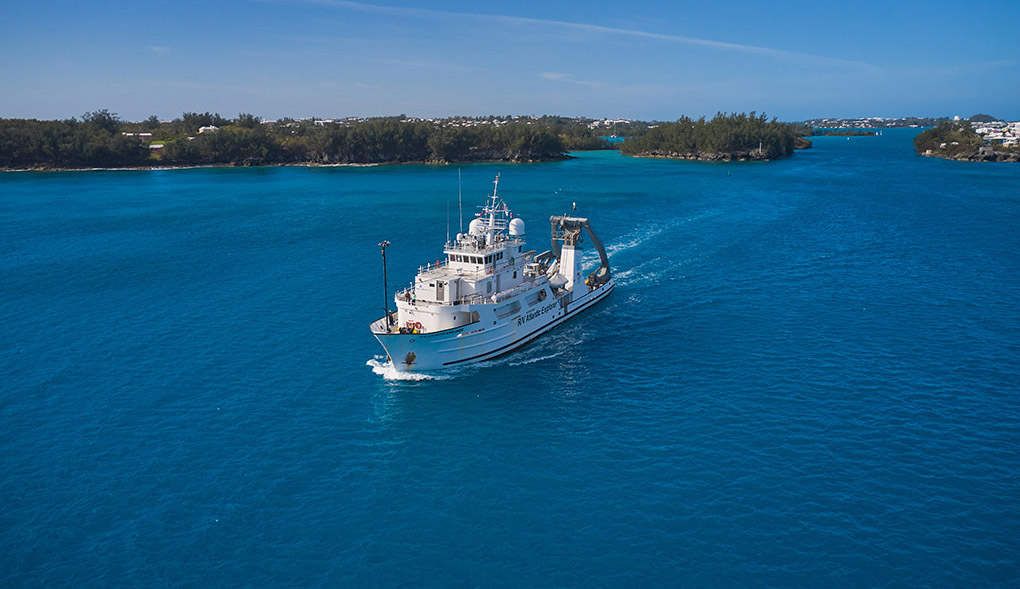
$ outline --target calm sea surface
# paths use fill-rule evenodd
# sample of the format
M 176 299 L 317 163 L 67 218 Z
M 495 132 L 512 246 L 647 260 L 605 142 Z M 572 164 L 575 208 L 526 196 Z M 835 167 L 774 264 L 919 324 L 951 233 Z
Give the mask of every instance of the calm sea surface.
M 288 168 L 0 174 L 0 586 L 664 586 L 1018 586 L 1020 573 L 1020 165 L 961 163 L 916 157 L 910 144 L 915 131 L 899 130 L 878 137 L 816 138 L 814 148 L 773 163 L 712 164 L 633 159 L 614 153 L 584 153 L 565 163 L 463 166 L 465 214 L 470 217 L 500 171 L 502 194 L 527 225 L 531 247 L 548 248 L 548 216 L 578 206 L 606 243 L 619 287 L 607 301 L 513 355 L 423 381 L 387 379 L 367 324 L 383 313 L 379 240 L 388 239 L 390 290 L 406 285 L 420 264 L 439 258 L 449 216 L 457 226 L 457 167 Z

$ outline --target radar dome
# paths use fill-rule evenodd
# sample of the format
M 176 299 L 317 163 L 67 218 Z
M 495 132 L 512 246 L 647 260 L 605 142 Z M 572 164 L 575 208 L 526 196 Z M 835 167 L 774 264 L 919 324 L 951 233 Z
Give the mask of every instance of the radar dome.
M 525 236 L 525 224 L 523 220 L 518 218 L 515 218 L 510 221 L 509 226 L 509 234 L 512 236 Z
M 480 237 L 484 235 L 484 232 L 481 219 L 476 218 L 470 222 L 469 227 L 469 234 L 475 236 Z

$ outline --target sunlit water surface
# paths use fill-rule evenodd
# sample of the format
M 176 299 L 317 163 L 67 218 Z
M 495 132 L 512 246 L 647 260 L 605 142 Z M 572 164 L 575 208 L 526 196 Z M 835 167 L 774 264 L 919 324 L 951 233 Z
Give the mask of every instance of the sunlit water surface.
M 585 153 L 559 164 L 463 166 L 465 216 L 469 219 L 500 171 L 502 195 L 527 225 L 531 247 L 548 248 L 548 216 L 579 206 L 607 245 L 618 285 L 611 298 L 520 351 L 485 364 L 403 381 L 389 372 L 367 325 L 383 313 L 380 241 L 387 238 L 390 289 L 405 286 L 420 264 L 439 258 L 449 222 L 458 231 L 456 167 L 284 168 L 2 174 L 0 178 L 0 564 L 5 584 L 44 586 L 720 586 L 1017 585 L 1020 573 L 1020 165 L 947 162 L 914 156 L 908 130 L 871 137 L 815 139 L 815 148 L 773 163 L 711 164 L 626 158 L 616 153 Z

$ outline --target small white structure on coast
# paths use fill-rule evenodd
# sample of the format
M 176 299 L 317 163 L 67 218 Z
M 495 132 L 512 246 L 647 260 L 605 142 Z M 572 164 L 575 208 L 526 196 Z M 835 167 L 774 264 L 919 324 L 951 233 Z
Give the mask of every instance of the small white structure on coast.
M 199 131 L 199 134 L 210 132 L 208 133 L 214 133 L 219 131 L 219 127 L 215 126 L 204 126 L 199 128 L 198 133 Z

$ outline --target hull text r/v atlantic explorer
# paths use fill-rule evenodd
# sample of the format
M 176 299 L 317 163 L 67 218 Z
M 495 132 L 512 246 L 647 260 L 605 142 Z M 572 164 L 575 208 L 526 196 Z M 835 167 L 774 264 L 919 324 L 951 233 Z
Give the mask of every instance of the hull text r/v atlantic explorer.
M 584 217 L 550 216 L 553 249 L 536 255 L 535 250 L 525 250 L 525 223 L 513 215 L 497 193 L 499 178 L 497 174 L 493 191 L 465 234 L 458 234 L 455 241 L 448 241 L 444 250 L 445 259 L 420 268 L 412 286 L 395 293 L 396 312 L 390 312 L 388 291 L 386 315 L 370 324 L 370 330 L 383 347 L 394 368 L 401 372 L 427 371 L 491 359 L 521 347 L 554 327 L 595 304 L 609 294 L 615 286 L 604 247 Z M 587 231 L 600 256 L 600 267 L 582 278 L 580 241 L 582 229 Z M 387 242 L 382 242 L 384 263 Z

